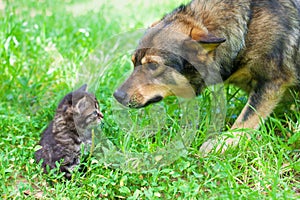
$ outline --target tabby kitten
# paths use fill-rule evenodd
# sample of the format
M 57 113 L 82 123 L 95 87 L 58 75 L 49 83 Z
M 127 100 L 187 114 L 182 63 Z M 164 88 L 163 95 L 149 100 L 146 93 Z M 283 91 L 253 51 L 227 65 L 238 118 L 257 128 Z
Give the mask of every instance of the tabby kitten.
M 65 178 L 71 178 L 71 173 L 75 166 L 79 164 L 80 160 L 81 144 L 83 144 L 86 152 L 92 143 L 92 135 L 91 128 L 97 125 L 101 122 L 103 115 L 100 111 L 98 102 L 94 95 L 87 92 L 87 85 L 85 84 L 77 90 L 66 95 L 59 104 L 54 119 L 43 133 L 39 144 L 43 147 L 35 153 L 36 161 L 39 163 L 42 158 L 43 160 L 42 167 L 44 168 L 44 172 L 47 173 L 46 166 L 49 166 L 50 169 L 56 168 L 56 162 L 61 162 L 60 171 L 65 172 Z

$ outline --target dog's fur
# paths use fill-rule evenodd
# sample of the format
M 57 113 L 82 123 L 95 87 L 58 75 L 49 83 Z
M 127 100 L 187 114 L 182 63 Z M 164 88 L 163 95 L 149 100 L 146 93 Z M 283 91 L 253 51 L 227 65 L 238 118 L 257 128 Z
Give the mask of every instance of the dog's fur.
M 222 81 L 236 85 L 249 93 L 248 101 L 232 128 L 250 128 L 255 129 L 259 127 L 260 120 L 266 118 L 273 110 L 289 88 L 299 85 L 300 69 L 300 0 L 195 0 L 187 5 L 181 6 L 150 27 L 142 38 L 132 58 L 135 67 L 132 74 L 114 94 L 115 98 L 124 105 L 132 107 L 142 107 L 154 102 L 159 101 L 166 96 L 173 95 L 188 97 L 199 94 L 204 87 L 211 84 L 216 84 Z M 228 145 L 233 141 L 227 141 Z

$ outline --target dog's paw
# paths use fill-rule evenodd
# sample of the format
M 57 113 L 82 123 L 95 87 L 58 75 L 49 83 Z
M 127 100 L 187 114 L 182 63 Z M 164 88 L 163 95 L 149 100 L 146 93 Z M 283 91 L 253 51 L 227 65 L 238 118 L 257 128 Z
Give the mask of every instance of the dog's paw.
M 232 136 L 232 134 L 229 138 L 228 135 L 224 135 L 226 136 L 220 136 L 213 139 L 209 139 L 201 145 L 200 150 L 201 154 L 205 156 L 212 152 L 215 152 L 224 153 L 228 148 L 237 146 L 241 138 L 240 136 Z

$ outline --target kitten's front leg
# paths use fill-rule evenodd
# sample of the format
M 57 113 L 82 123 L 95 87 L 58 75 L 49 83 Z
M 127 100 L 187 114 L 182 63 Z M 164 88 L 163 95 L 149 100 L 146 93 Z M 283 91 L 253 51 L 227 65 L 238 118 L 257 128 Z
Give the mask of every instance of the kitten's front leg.
M 61 164 L 60 169 L 63 172 L 65 172 L 65 177 L 69 179 L 70 179 L 73 171 L 74 171 L 75 167 L 79 165 L 80 164 L 80 160 L 79 155 L 73 153 L 73 154 L 69 156 L 65 156 L 64 159 L 63 163 Z

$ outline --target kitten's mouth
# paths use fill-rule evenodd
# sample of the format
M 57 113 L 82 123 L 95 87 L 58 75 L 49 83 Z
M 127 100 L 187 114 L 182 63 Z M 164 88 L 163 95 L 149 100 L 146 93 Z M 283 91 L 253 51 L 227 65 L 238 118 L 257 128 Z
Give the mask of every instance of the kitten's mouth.
M 103 118 L 99 119 L 98 119 L 96 124 L 98 125 L 102 123 Z
M 103 119 L 103 117 L 101 117 L 97 118 L 93 123 L 92 122 L 93 126 L 97 126 L 101 124 Z
M 102 119 L 98 119 L 94 121 L 87 126 L 86 129 L 101 128 L 103 123 Z

